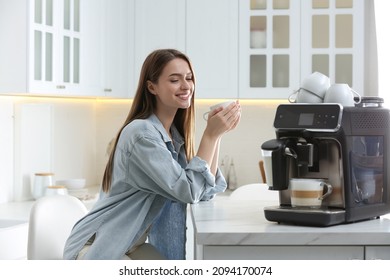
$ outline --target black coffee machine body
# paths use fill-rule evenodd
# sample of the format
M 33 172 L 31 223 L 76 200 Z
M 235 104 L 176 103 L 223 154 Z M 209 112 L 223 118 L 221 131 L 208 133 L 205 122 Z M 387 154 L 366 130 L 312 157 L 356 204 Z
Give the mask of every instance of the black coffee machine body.
M 276 133 L 276 139 L 269 140 L 262 144 L 262 148 L 266 171 L 267 183 L 271 191 L 279 191 L 279 205 L 264 208 L 264 213 L 267 220 L 282 223 L 313 226 L 327 226 L 353 222 L 375 218 L 390 212 L 390 185 L 389 168 L 390 150 L 388 146 L 390 139 L 390 113 L 388 109 L 381 107 L 343 107 L 337 104 L 283 104 L 278 106 L 274 122 Z M 316 209 L 292 207 L 289 185 L 290 178 L 305 178 L 322 179 L 333 185 L 333 193 L 323 201 L 321 207 Z

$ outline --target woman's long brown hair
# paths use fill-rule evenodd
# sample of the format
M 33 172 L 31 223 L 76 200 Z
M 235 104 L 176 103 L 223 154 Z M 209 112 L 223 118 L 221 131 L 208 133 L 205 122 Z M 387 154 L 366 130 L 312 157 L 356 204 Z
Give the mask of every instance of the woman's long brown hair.
M 111 186 L 114 156 L 119 137 L 124 127 L 134 120 L 137 119 L 146 119 L 152 114 L 153 114 L 156 108 L 156 97 L 148 91 L 147 85 L 147 81 L 151 81 L 153 83 L 157 83 L 160 76 L 167 63 L 176 58 L 184 59 L 187 62 L 192 73 L 192 79 L 195 86 L 195 75 L 190 61 L 188 57 L 180 51 L 172 49 L 160 49 L 154 51 L 148 55 L 143 64 L 141 71 L 138 85 L 132 105 L 128 115 L 124 123 L 117 134 L 114 145 L 111 151 L 108 162 L 105 169 L 102 182 L 102 188 L 104 192 L 108 192 L 110 190 Z M 191 101 L 191 105 L 186 109 L 178 109 L 174 119 L 174 123 L 180 134 L 184 137 L 187 160 L 190 160 L 194 155 L 194 132 L 195 120 L 194 103 L 195 89 Z

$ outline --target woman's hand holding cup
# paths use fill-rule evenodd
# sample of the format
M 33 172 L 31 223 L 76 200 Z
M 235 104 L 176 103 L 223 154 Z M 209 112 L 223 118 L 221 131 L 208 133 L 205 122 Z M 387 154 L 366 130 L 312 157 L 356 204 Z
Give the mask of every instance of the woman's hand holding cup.
M 241 114 L 241 107 L 238 101 L 227 101 L 229 102 L 220 103 L 210 107 L 210 111 L 206 113 L 208 114 L 206 131 L 212 135 L 219 137 L 223 134 L 235 128 L 238 124 L 240 120 Z
M 207 121 L 210 114 L 211 113 L 215 110 L 219 108 L 223 108 L 222 109 L 235 102 L 236 101 L 231 100 L 229 101 L 227 101 L 216 104 L 210 107 L 210 110 L 204 113 L 203 116 L 204 120 L 206 120 Z

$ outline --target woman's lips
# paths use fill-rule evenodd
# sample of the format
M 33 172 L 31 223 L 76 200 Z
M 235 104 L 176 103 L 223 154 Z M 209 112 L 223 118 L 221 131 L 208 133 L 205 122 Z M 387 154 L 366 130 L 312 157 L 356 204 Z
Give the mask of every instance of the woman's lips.
M 191 94 L 189 93 L 180 93 L 182 94 L 177 94 L 176 96 L 181 99 L 184 100 L 188 100 L 191 96 Z

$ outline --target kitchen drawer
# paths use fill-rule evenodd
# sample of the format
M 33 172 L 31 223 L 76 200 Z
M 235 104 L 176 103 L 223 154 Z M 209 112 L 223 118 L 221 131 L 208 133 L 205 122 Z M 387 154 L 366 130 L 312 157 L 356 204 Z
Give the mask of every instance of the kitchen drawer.
M 237 260 L 242 259 L 251 260 L 259 259 L 268 260 L 321 260 L 331 260 L 364 259 L 364 246 L 203 246 L 203 259 L 226 259 Z
M 0 260 L 6 260 L 27 259 L 27 251 L 28 229 L 28 221 L 10 220 L 0 219 Z
M 390 260 L 390 246 L 366 246 L 365 249 L 365 259 L 370 260 L 379 259 L 386 260 Z

